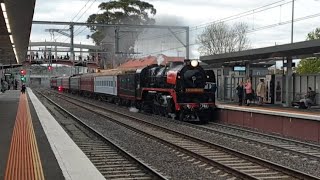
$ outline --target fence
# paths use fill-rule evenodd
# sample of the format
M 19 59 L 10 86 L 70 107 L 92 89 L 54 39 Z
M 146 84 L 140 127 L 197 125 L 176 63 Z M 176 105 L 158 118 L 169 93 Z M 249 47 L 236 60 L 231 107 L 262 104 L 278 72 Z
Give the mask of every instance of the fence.
M 317 93 L 316 102 L 319 106 L 320 102 L 320 74 L 300 75 L 294 74 L 292 78 L 293 90 L 290 94 L 292 101 L 298 101 L 303 98 L 306 94 L 309 86 Z M 245 82 L 246 76 L 223 76 L 218 71 L 217 78 L 217 82 L 218 88 L 217 95 L 217 99 L 223 101 L 231 101 L 229 102 L 237 101 L 237 97 L 236 90 L 237 85 L 240 81 Z M 280 103 L 285 103 L 286 95 L 286 81 L 285 77 L 280 75 L 280 79 L 282 78 L 281 101 Z M 260 76 L 256 75 L 251 77 L 252 87 L 255 91 L 260 78 L 264 78 L 267 76 Z
M 316 74 L 312 75 L 294 75 L 293 82 L 293 88 L 294 100 L 302 99 L 307 92 L 308 91 L 308 87 L 311 87 L 312 89 L 312 90 L 316 91 L 317 95 L 316 98 L 316 102 L 319 106 L 320 104 L 320 94 L 319 96 L 320 90 L 320 74 Z

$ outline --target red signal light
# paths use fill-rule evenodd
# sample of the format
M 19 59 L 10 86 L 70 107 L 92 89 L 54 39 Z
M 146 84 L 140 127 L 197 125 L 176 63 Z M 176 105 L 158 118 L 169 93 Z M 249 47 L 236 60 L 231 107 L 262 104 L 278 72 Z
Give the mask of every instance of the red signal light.
M 23 75 L 27 74 L 26 73 L 26 71 L 22 69 L 21 71 L 20 69 L 20 74 Z
M 62 86 L 59 86 L 58 88 L 58 92 L 59 90 L 61 93 L 62 89 Z
M 51 71 L 52 70 L 52 66 L 48 66 L 48 70 Z

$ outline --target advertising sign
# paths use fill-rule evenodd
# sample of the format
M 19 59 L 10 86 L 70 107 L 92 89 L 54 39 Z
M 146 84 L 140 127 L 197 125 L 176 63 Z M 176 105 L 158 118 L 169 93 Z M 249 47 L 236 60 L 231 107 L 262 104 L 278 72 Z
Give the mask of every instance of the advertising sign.
M 283 86 L 282 82 L 283 76 L 281 75 L 276 75 L 275 78 L 275 97 L 274 95 L 275 99 L 275 104 L 281 104 L 282 102 L 282 87 L 283 89 L 282 85 Z

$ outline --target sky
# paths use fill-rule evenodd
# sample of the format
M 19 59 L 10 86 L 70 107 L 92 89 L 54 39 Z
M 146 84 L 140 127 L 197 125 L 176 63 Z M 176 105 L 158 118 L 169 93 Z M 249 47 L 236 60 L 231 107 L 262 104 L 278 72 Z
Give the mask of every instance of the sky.
M 247 34 L 252 48 L 256 48 L 291 43 L 291 30 L 292 0 L 253 0 L 183 0 L 145 0 L 153 5 L 157 10 L 155 17 L 157 24 L 186 26 L 190 26 L 190 54 L 191 58 L 199 58 L 200 55 L 198 51 L 199 45 L 196 41 L 196 37 L 201 33 L 208 24 L 222 21 L 229 24 L 240 22 L 244 22 L 248 24 L 250 33 Z M 44 0 L 37 0 L 34 15 L 34 20 L 51 21 L 69 21 L 85 22 L 90 14 L 99 13 L 98 5 L 102 2 L 107 2 L 102 0 L 56 0 L 52 1 Z M 150 30 L 137 42 L 135 50 L 143 55 L 155 55 L 160 53 L 169 55 L 184 56 L 185 52 L 183 45 L 172 36 L 169 31 L 163 31 L 159 32 Z M 320 14 L 320 0 L 295 0 L 294 15 L 296 21 L 294 24 L 294 42 L 304 41 L 308 32 L 312 31 L 319 26 Z M 32 25 L 31 41 L 49 41 L 53 38 L 44 30 L 52 28 L 67 29 L 68 27 L 64 26 Z M 91 33 L 87 28 L 75 27 L 75 42 L 85 44 L 93 44 L 92 40 L 86 37 Z M 57 34 L 53 37 L 60 42 L 71 42 L 68 38 Z M 179 32 L 179 36 L 185 42 L 183 33 Z M 226 18 L 231 16 L 237 17 L 231 20 Z M 246 12 L 250 15 L 240 14 Z M 266 5 L 274 3 L 270 7 Z

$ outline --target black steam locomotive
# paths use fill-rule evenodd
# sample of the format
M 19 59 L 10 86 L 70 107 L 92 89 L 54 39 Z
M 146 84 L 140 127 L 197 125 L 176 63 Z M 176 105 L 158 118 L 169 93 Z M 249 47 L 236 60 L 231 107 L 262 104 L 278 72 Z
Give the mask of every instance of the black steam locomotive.
M 212 118 L 212 114 L 215 107 L 215 96 L 216 82 L 213 70 L 205 70 L 200 66 L 198 60 L 187 60 L 184 62 L 171 62 L 168 66 L 158 65 L 152 65 L 136 70 L 111 70 L 100 73 L 89 74 L 55 78 L 51 79 L 51 87 L 74 93 L 79 93 L 83 95 L 94 97 L 98 97 L 117 104 L 134 106 L 143 111 L 161 115 L 174 117 L 183 121 L 199 121 L 204 123 L 208 121 Z

